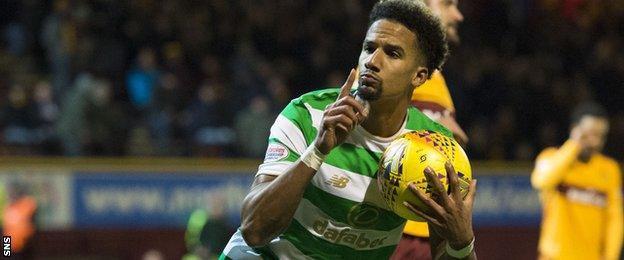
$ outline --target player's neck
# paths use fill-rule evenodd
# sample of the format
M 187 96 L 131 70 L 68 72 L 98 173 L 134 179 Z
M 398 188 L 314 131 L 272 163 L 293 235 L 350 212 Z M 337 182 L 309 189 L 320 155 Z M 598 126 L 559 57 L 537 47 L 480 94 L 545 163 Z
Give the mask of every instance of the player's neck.
M 400 131 L 407 113 L 408 103 L 407 101 L 399 101 L 395 100 L 379 100 L 372 102 L 370 112 L 368 118 L 362 123 L 362 127 L 375 136 L 384 137 L 390 137 Z

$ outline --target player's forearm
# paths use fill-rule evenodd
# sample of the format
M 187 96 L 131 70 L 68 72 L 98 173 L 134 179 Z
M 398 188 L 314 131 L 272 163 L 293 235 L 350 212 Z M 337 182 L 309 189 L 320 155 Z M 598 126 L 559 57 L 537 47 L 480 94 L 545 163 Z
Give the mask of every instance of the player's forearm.
M 251 247 L 256 247 L 265 245 L 285 230 L 290 223 L 306 188 L 316 171 L 310 168 L 300 161 L 297 161 L 292 167 L 272 181 L 259 186 L 246 197 L 243 204 L 241 230 L 246 241 Z
M 540 189 L 547 189 L 554 188 L 559 183 L 560 183 L 568 169 L 577 158 L 581 148 L 579 144 L 573 141 L 568 141 L 563 145 L 553 154 L 545 158 L 538 158 L 535 168 L 532 173 L 531 180 L 533 187 Z

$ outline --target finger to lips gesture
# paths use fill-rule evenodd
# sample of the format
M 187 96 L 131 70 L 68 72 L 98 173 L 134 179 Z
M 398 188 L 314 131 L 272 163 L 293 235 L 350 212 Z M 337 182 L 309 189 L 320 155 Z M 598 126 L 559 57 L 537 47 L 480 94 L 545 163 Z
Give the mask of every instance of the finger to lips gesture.
M 476 190 L 476 180 L 472 180 L 470 184 L 468 193 L 465 198 L 462 198 L 460 188 L 459 179 L 452 165 L 448 161 L 445 165 L 449 186 L 450 194 L 445 190 L 436 173 L 428 166 L 424 171 L 428 183 L 432 188 L 432 194 L 431 198 L 427 196 L 416 187 L 413 183 L 409 185 L 409 188 L 421 201 L 432 209 L 430 213 L 417 209 L 414 205 L 408 202 L 404 202 L 405 206 L 429 222 L 429 226 L 442 237 L 446 239 L 451 247 L 456 248 L 462 248 L 469 244 L 474 236 L 472 228 L 472 212 Z
M 315 142 L 317 149 L 324 154 L 328 154 L 332 149 L 343 142 L 351 131 L 365 120 L 368 115 L 363 106 L 350 95 L 350 91 L 351 87 L 355 81 L 357 75 L 356 71 L 352 69 L 347 80 L 341 87 L 339 96 L 335 102 L 327 106 L 324 112 L 317 138 Z

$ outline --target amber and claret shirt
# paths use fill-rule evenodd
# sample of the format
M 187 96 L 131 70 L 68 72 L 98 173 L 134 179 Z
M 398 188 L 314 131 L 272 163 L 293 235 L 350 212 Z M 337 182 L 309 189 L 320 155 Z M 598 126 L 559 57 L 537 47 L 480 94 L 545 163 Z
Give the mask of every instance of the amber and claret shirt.
M 443 115 L 447 116 L 449 115 L 455 117 L 455 107 L 449 90 L 445 80 L 441 72 L 436 70 L 428 80 L 423 84 L 415 89 L 412 95 L 412 105 L 418 108 L 422 112 L 434 120 L 436 120 Z
M 579 144 L 574 141 L 570 140 L 559 148 L 547 148 L 538 156 L 531 178 L 532 186 L 539 191 L 543 209 L 543 217 L 538 251 L 541 259 L 618 259 L 622 245 L 623 235 L 623 211 L 621 183 L 621 172 L 616 161 L 601 154 L 594 154 L 587 163 L 582 162 L 577 159 L 581 149 Z

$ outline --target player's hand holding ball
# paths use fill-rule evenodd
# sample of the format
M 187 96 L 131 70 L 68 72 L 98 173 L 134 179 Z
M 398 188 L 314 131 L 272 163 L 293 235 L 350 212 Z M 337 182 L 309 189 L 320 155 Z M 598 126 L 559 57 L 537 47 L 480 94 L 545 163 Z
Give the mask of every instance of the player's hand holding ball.
M 378 183 L 383 196 L 389 207 L 397 214 L 409 220 L 429 222 L 431 228 L 442 237 L 447 238 L 451 246 L 455 248 L 461 248 L 469 244 L 474 236 L 472 229 L 472 209 L 476 187 L 476 181 L 472 179 L 472 173 L 469 161 L 461 146 L 453 139 L 432 131 L 414 131 L 406 134 L 396 140 L 387 148 L 382 157 L 378 174 Z

